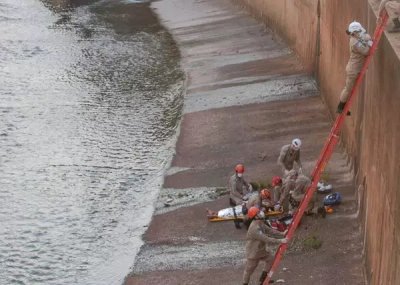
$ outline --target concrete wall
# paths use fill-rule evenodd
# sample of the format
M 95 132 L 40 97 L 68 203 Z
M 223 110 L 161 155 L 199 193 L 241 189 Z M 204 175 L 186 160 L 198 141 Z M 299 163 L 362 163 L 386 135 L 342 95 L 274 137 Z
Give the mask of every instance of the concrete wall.
M 240 5 L 243 4 L 250 10 L 252 14 L 266 22 L 267 26 L 281 35 L 285 40 L 297 53 L 303 59 L 303 63 L 310 72 L 315 69 L 316 59 L 317 34 L 316 32 L 318 25 L 318 17 L 317 15 L 318 1 L 312 0 L 278 0 L 233 0 Z M 303 15 L 309 15 L 306 17 Z
M 352 116 L 347 119 L 341 139 L 348 153 L 355 172 L 361 201 L 360 212 L 365 238 L 366 275 L 370 284 L 400 284 L 400 205 L 400 131 L 400 35 L 385 35 L 382 40 L 371 64 L 359 95 L 351 108 Z M 354 0 L 350 1 L 332 0 L 234 0 L 239 4 L 244 5 L 256 16 L 260 18 L 281 35 L 298 55 L 311 72 L 315 74 L 320 86 L 321 93 L 333 116 L 345 78 L 345 68 L 349 55 L 348 38 L 345 33 L 348 23 L 355 19 L 361 22 L 372 35 L 375 28 L 377 0 Z

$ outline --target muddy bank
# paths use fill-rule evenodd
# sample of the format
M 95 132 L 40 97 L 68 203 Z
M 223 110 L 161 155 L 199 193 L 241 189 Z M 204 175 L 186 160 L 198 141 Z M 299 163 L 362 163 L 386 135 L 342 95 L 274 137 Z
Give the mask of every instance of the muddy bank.
M 166 0 L 152 3 L 154 8 L 179 45 L 182 55 L 182 66 L 186 74 L 186 91 L 183 117 L 174 157 L 170 169 L 166 174 L 153 219 L 144 237 L 145 244 L 141 249 L 132 272 L 124 284 L 241 284 L 244 262 L 245 229 L 237 230 L 232 223 L 209 223 L 206 218 L 205 208 L 217 210 L 228 206 L 228 199 L 224 189 L 235 164 L 242 161 L 246 166 L 246 177 L 252 181 L 270 182 L 271 177 L 282 172 L 275 163 L 281 147 L 296 137 L 303 139 L 302 160 L 306 174 L 311 172 L 332 123 L 327 108 L 321 100 L 315 81 L 293 52 L 260 23 L 243 10 L 226 0 L 208 0 L 199 2 L 194 0 Z M 285 279 L 286 284 L 364 284 L 361 253 L 362 241 L 357 218 L 357 203 L 352 172 L 346 162 L 346 157 L 339 148 L 334 154 L 327 169 L 327 176 L 334 189 L 342 193 L 344 203 L 325 219 L 310 217 L 305 218 L 274 279 Z M 311 250 L 305 246 L 304 240 L 314 235 L 323 243 L 319 250 Z M 254 283 L 259 274 L 260 269 L 253 277 Z

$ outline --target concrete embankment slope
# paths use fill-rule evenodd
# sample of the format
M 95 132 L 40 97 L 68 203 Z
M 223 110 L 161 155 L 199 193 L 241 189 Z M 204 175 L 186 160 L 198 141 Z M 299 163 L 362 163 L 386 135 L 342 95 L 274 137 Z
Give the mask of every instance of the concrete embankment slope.
M 360 191 L 361 209 L 360 213 L 361 223 L 364 230 L 365 254 L 369 284 L 400 284 L 400 201 L 400 149 L 398 145 L 400 137 L 400 34 L 391 34 L 385 33 L 379 45 L 378 50 L 370 66 L 362 88 L 352 110 L 352 116 L 347 119 L 342 138 L 350 157 L 356 177 L 356 185 Z M 354 0 L 350 1 L 336 0 L 284 0 L 280 1 L 270 0 L 236 0 L 241 4 L 246 4 L 254 14 L 273 27 L 289 44 L 296 52 L 308 69 L 315 72 L 323 98 L 333 115 L 341 90 L 344 85 L 345 77 L 344 71 L 349 55 L 348 38 L 344 32 L 349 23 L 355 19 L 362 23 L 372 35 L 376 25 L 379 0 Z
M 153 219 L 144 237 L 145 244 L 141 249 L 132 272 L 126 279 L 126 284 L 230 284 L 241 284 L 244 262 L 245 229 L 237 230 L 232 223 L 211 223 L 207 221 L 205 208 L 217 210 L 228 206 L 228 198 L 223 189 L 236 163 L 241 162 L 246 165 L 247 180 L 269 182 L 271 177 L 282 172 L 275 162 L 282 146 L 298 136 L 303 140 L 302 159 L 305 173 L 310 174 L 332 124 L 327 109 L 319 96 L 315 81 L 291 51 L 262 25 L 244 11 L 227 0 L 164 0 L 152 3 L 165 25 L 175 37 L 182 54 L 182 66 L 187 76 L 184 112 L 175 155 L 161 191 Z M 336 212 L 325 219 L 309 217 L 305 218 L 275 278 L 283 278 L 287 284 L 364 284 L 361 255 L 362 242 L 356 217 L 357 203 L 354 191 L 352 175 L 346 163 L 346 157 L 337 149 L 327 170 L 330 182 L 343 196 L 343 202 Z M 319 250 L 305 248 L 303 240 L 315 236 L 323 242 Z M 258 279 L 261 268 L 253 276 L 253 282 Z

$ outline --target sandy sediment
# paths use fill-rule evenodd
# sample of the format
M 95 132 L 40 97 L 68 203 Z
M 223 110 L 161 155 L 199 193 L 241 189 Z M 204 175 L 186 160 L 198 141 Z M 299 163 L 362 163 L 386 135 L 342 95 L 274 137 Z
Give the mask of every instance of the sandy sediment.
M 242 161 L 246 167 L 245 177 L 251 181 L 269 182 L 271 177 L 282 172 L 275 162 L 282 146 L 298 136 L 303 140 L 302 157 L 304 173 L 311 173 L 332 123 L 327 110 L 320 99 L 316 85 L 311 75 L 307 74 L 294 54 L 261 24 L 227 0 L 163 0 L 152 4 L 164 24 L 174 36 L 182 52 L 182 68 L 186 71 L 187 83 L 184 111 L 175 155 L 170 169 L 165 176 L 164 187 L 161 191 L 153 219 L 144 237 L 145 244 L 141 249 L 132 272 L 126 279 L 125 284 L 241 284 L 244 261 L 245 228 L 237 230 L 231 222 L 211 223 L 207 221 L 205 208 L 216 210 L 229 206 L 224 188 L 235 164 Z M 285 284 L 364 284 L 361 253 L 362 241 L 357 218 L 357 196 L 353 184 L 353 176 L 341 150 L 337 148 L 328 166 L 326 178 L 343 197 L 343 203 L 328 218 L 305 217 L 274 279 L 285 279 Z M 305 248 L 304 239 L 315 236 L 322 241 L 322 246 L 317 250 Z M 253 277 L 253 283 L 258 278 L 261 266 Z

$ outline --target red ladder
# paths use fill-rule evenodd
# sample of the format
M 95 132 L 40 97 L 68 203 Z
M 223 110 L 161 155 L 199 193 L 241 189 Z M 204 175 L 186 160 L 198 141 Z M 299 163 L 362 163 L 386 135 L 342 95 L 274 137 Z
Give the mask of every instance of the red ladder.
M 329 135 L 321 152 L 319 158 L 311 176 L 312 178 L 312 183 L 308 188 L 304 197 L 300 204 L 298 209 L 294 216 L 293 221 L 289 227 L 286 239 L 291 240 L 308 204 L 314 193 L 321 174 L 331 156 L 338 141 L 339 134 L 347 113 L 356 95 L 357 88 L 360 86 L 369 64 L 377 48 L 377 46 L 384 30 L 385 25 L 388 19 L 388 15 L 385 13 L 380 23 L 376 28 L 373 39 L 373 44 L 353 87 L 349 98 L 341 114 L 337 117 Z M 287 244 L 280 244 L 277 250 L 270 270 L 262 285 L 268 285 L 284 254 L 288 246 Z

